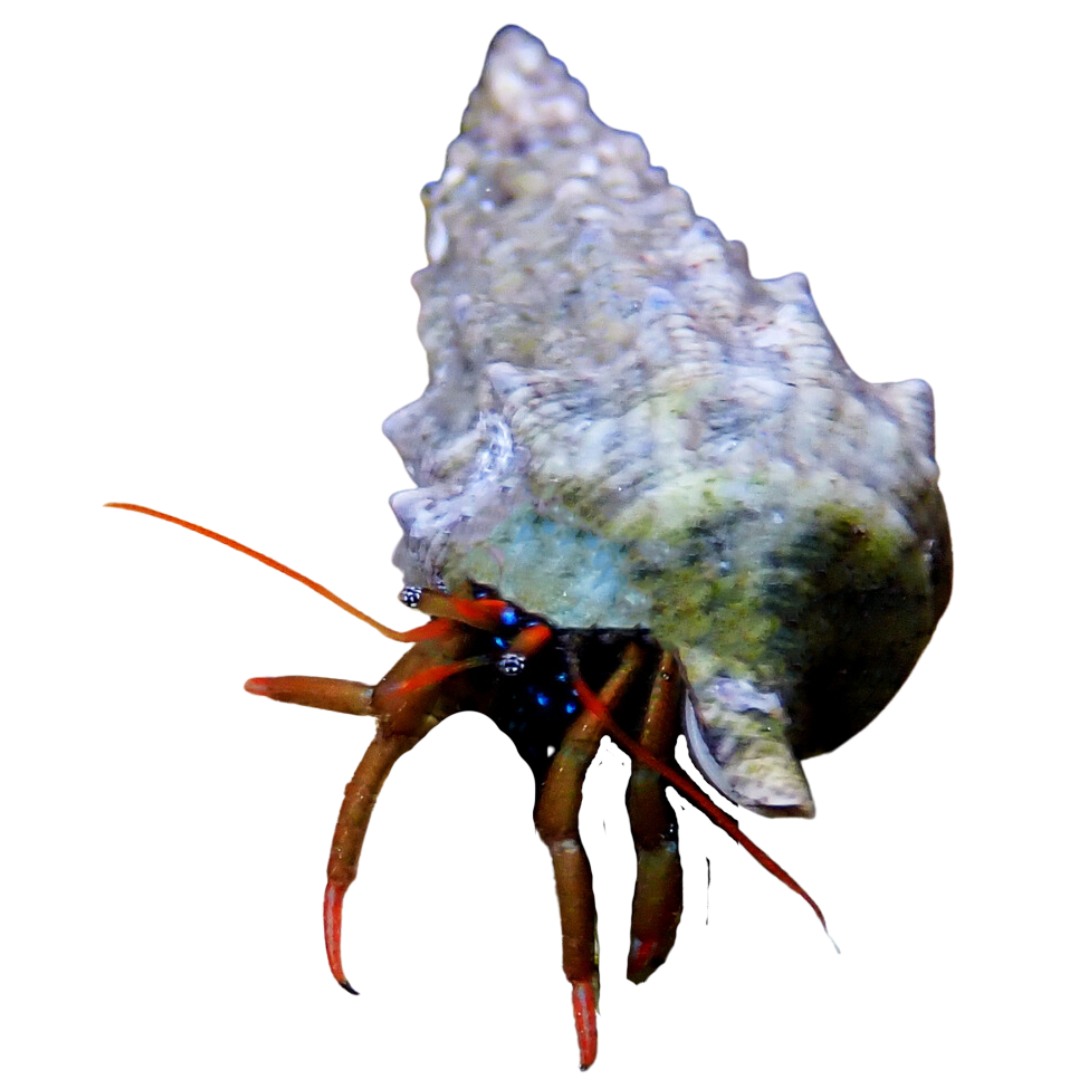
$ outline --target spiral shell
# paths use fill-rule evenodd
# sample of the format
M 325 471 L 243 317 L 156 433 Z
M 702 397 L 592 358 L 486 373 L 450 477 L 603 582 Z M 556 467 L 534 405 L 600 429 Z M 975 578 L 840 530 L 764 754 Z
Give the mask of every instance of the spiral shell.
M 421 300 L 420 335 L 429 357 L 430 383 L 421 398 L 392 415 L 384 426 L 418 487 L 391 498 L 405 535 L 394 558 L 410 584 L 486 582 L 506 598 L 564 627 L 646 627 L 665 647 L 678 650 L 691 688 L 683 722 L 692 756 L 711 783 L 737 803 L 768 814 L 812 815 L 813 803 L 799 759 L 831 750 L 866 725 L 896 692 L 923 650 L 949 598 L 951 563 L 947 522 L 937 483 L 932 392 L 923 381 L 869 384 L 850 370 L 825 327 L 802 274 L 762 282 L 750 275 L 744 246 L 727 240 L 651 162 L 640 137 L 606 127 L 590 110 L 585 90 L 529 33 L 508 26 L 494 40 L 440 180 L 426 187 L 428 266 L 413 278 Z

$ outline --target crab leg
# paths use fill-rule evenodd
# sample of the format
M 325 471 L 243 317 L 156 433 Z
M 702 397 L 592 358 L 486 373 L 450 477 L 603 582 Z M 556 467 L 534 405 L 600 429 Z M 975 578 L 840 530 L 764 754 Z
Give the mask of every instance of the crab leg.
M 665 961 L 674 941 L 682 910 L 682 872 L 678 849 L 677 819 L 666 797 L 666 783 L 654 770 L 634 759 L 626 797 L 629 819 L 637 857 L 637 875 L 631 917 L 631 941 L 626 976 L 635 983 L 642 983 Z M 653 684 L 639 740 L 642 747 L 664 760 L 671 759 L 679 732 L 679 706 L 683 689 L 678 662 L 673 653 L 663 653 Z
M 244 689 L 254 695 L 267 697 L 273 700 L 356 715 L 371 715 L 372 709 L 371 704 L 374 687 L 356 681 L 304 676 L 283 676 L 285 677 L 251 678 L 245 684 Z
M 356 876 L 359 856 L 376 799 L 394 763 L 417 744 L 451 709 L 407 715 L 409 723 L 403 725 L 400 710 L 396 722 L 406 730 L 387 730 L 384 718 L 380 715 L 380 725 L 346 789 L 332 844 L 324 902 L 324 930 L 326 950 L 332 974 L 342 987 L 353 994 L 357 993 L 344 975 L 341 957 L 341 916 L 345 892 Z M 295 676 L 250 679 L 244 686 L 248 692 L 280 701 L 360 715 L 373 714 L 372 702 L 376 688 L 348 681 Z
M 344 975 L 341 956 L 342 905 L 346 891 L 356 876 L 360 854 L 374 805 L 389 772 L 397 760 L 414 747 L 440 721 L 465 706 L 449 680 L 459 669 L 459 657 L 469 649 L 472 633 L 465 627 L 444 635 L 438 642 L 425 642 L 414 647 L 391 670 L 371 693 L 371 710 L 378 718 L 377 731 L 345 791 L 331 847 L 324 900 L 324 933 L 328 961 L 334 978 L 350 993 L 357 993 Z M 444 680 L 433 680 L 427 677 L 432 670 L 445 672 Z
M 326 878 L 322 905 L 323 945 L 330 974 L 345 993 L 359 998 L 361 992 L 350 983 L 341 954 L 341 938 L 345 930 L 345 899 L 359 874 L 368 832 L 383 788 L 397 762 L 458 705 L 452 676 L 472 663 L 459 658 L 469 651 L 473 636 L 468 627 L 442 621 L 437 634 L 406 650 L 376 684 L 313 675 L 255 675 L 244 680 L 243 691 L 254 697 L 347 716 L 374 717 L 376 730 L 341 793 L 341 798 L 326 860 Z
M 552 856 L 563 937 L 563 970 L 572 985 L 572 997 L 582 1070 L 594 1062 L 597 1048 L 596 1011 L 599 988 L 595 903 L 590 864 L 581 842 L 578 824 L 584 779 L 605 732 L 603 720 L 587 710 L 571 725 L 553 759 L 533 815 L 538 833 Z M 616 672 L 610 677 L 599 696 L 607 710 L 614 708 L 640 668 L 645 653 L 636 643 L 628 647 Z
M 345 892 L 356 875 L 359 855 L 376 798 L 393 764 L 435 726 L 440 716 L 423 714 L 413 719 L 413 731 L 384 731 L 382 722 L 346 790 L 333 841 L 324 900 L 324 931 L 327 954 L 332 973 L 341 986 L 351 993 L 357 993 L 344 975 L 341 958 L 341 914 Z M 371 715 L 374 711 L 373 702 L 375 687 L 353 681 L 301 676 L 248 679 L 244 689 L 250 693 L 283 702 L 359 715 Z
M 347 786 L 332 843 L 324 901 L 324 930 L 327 955 L 332 974 L 342 987 L 351 993 L 357 993 L 344 975 L 341 957 L 341 918 L 344 895 L 356 875 L 360 852 L 376 799 L 394 763 L 417 743 L 438 722 L 435 717 L 427 716 L 413 735 L 377 734 L 365 753 L 352 779 Z

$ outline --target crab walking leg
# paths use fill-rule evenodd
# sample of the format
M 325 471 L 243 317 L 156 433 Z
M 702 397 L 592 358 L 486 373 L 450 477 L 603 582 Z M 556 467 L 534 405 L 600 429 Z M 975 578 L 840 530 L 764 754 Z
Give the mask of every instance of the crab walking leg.
M 451 669 L 469 647 L 473 636 L 467 628 L 460 628 L 436 642 L 418 644 L 405 655 L 373 690 L 369 706 L 378 719 L 377 731 L 345 791 L 331 847 L 324 900 L 324 931 L 327 956 L 333 976 L 346 991 L 357 993 L 344 975 L 341 954 L 342 908 L 346 891 L 356 876 L 361 850 L 375 802 L 393 765 L 443 719 L 466 706 L 462 695 L 449 674 L 445 680 L 432 682 L 421 677 L 431 669 Z
M 304 676 L 286 676 L 282 677 L 252 678 L 245 683 L 244 689 L 254 695 L 267 697 L 273 700 L 356 715 L 371 715 L 374 687 L 356 681 Z
M 352 876 L 342 884 L 329 879 L 324 896 L 324 931 L 327 954 L 332 973 L 341 986 L 353 994 L 357 993 L 344 975 L 341 959 L 341 917 L 344 894 L 355 873 L 356 864 L 376 797 L 394 761 L 412 747 L 429 728 L 425 728 L 418 736 L 395 735 L 383 736 L 378 734 L 368 748 L 346 791 L 335 835 L 332 851 L 353 861 Z M 374 687 L 353 681 L 300 676 L 249 679 L 244 685 L 247 692 L 282 702 L 358 715 L 371 715 Z
M 345 791 L 344 798 L 333 838 L 327 874 L 328 878 L 324 898 L 324 932 L 327 955 L 332 974 L 342 987 L 353 994 L 357 993 L 344 974 L 341 956 L 342 905 L 346 891 L 356 876 L 360 852 L 377 797 L 394 763 L 417 744 L 438 722 L 438 718 L 429 715 L 423 718 L 414 734 L 377 734 L 365 753 Z
M 433 716 L 421 720 L 416 734 L 385 734 L 380 731 L 369 746 L 346 791 L 332 847 L 331 868 L 324 898 L 324 930 L 328 960 L 335 979 L 349 992 L 356 993 L 344 975 L 341 960 L 341 912 L 345 891 L 355 876 L 360 850 L 376 797 L 394 762 L 416 743 L 437 722 Z M 302 676 L 250 678 L 244 687 L 247 692 L 282 702 L 358 715 L 372 715 L 374 687 L 354 681 Z
M 564 973 L 572 985 L 572 1000 L 582 1069 L 588 1068 L 595 1060 L 597 1048 L 596 1012 L 599 987 L 595 905 L 590 864 L 581 842 L 578 825 L 584 779 L 606 729 L 601 719 L 586 710 L 570 727 L 553 759 L 536 806 L 534 818 L 538 833 L 551 852 L 562 928 Z M 599 696 L 608 710 L 613 709 L 636 675 L 644 658 L 644 650 L 635 644 L 628 647 L 616 672 L 610 677 Z
M 419 635 L 419 643 L 403 652 L 376 684 L 317 675 L 254 675 L 244 680 L 242 689 L 253 697 L 341 715 L 375 718 L 375 732 L 343 789 L 326 862 L 326 878 L 322 907 L 323 945 L 330 974 L 345 993 L 360 997 L 347 975 L 341 953 L 341 938 L 345 930 L 345 899 L 357 877 L 376 805 L 396 762 L 458 707 L 463 689 L 453 678 L 471 664 L 460 659 L 470 651 L 474 636 L 469 627 L 433 619 L 423 626 L 438 624 L 436 636 Z
M 654 770 L 634 760 L 627 790 L 626 802 L 637 859 L 637 875 L 631 915 L 631 941 L 626 976 L 635 983 L 642 983 L 664 962 L 673 945 L 682 911 L 682 871 L 678 848 L 678 828 L 675 813 L 666 796 L 666 783 Z M 662 657 L 655 676 L 639 740 L 642 747 L 664 760 L 671 760 L 680 729 L 679 709 L 683 688 L 677 657 L 667 651 Z

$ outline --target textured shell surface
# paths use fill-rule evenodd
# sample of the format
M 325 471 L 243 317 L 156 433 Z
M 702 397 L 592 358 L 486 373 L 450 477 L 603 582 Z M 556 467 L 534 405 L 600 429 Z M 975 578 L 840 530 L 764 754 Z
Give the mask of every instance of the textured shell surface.
M 692 758 L 713 785 L 732 800 L 762 813 L 810 816 L 814 804 L 799 760 L 834 748 L 868 723 L 897 691 L 922 651 L 949 599 L 951 564 L 947 520 L 937 485 L 931 391 L 922 380 L 874 385 L 849 369 L 816 309 L 803 275 L 755 280 L 742 244 L 727 240 L 655 166 L 639 136 L 606 127 L 590 110 L 585 89 L 529 33 L 509 26 L 496 36 L 439 180 L 426 188 L 428 266 L 413 279 L 421 299 L 420 334 L 429 358 L 430 382 L 422 397 L 389 417 L 384 427 L 417 486 L 391 499 L 404 533 L 395 560 L 410 584 L 483 582 L 562 627 L 643 627 L 681 656 L 690 688 L 683 722 Z

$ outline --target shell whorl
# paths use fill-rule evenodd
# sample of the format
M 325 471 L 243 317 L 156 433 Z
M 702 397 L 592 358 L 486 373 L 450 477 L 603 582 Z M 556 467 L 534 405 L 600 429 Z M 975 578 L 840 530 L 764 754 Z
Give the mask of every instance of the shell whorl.
M 421 300 L 420 335 L 429 357 L 430 383 L 421 398 L 392 415 L 384 426 L 418 487 L 391 499 L 405 535 L 394 558 L 410 582 L 479 580 L 561 626 L 646 627 L 682 656 L 692 690 L 685 726 L 695 760 L 724 794 L 761 812 L 810 814 L 813 805 L 797 758 L 830 749 L 862 727 L 892 697 L 928 639 L 948 596 L 948 533 L 935 480 L 932 395 L 924 382 L 867 384 L 848 367 L 820 318 L 802 274 L 761 282 L 750 274 L 743 245 L 727 240 L 650 161 L 640 137 L 606 127 L 590 110 L 585 90 L 530 34 L 511 26 L 496 35 L 440 180 L 426 188 L 428 266 L 413 278 Z M 854 624 L 874 630 L 875 642 L 859 659 L 844 640 Z M 836 715 L 822 717 L 830 694 Z

